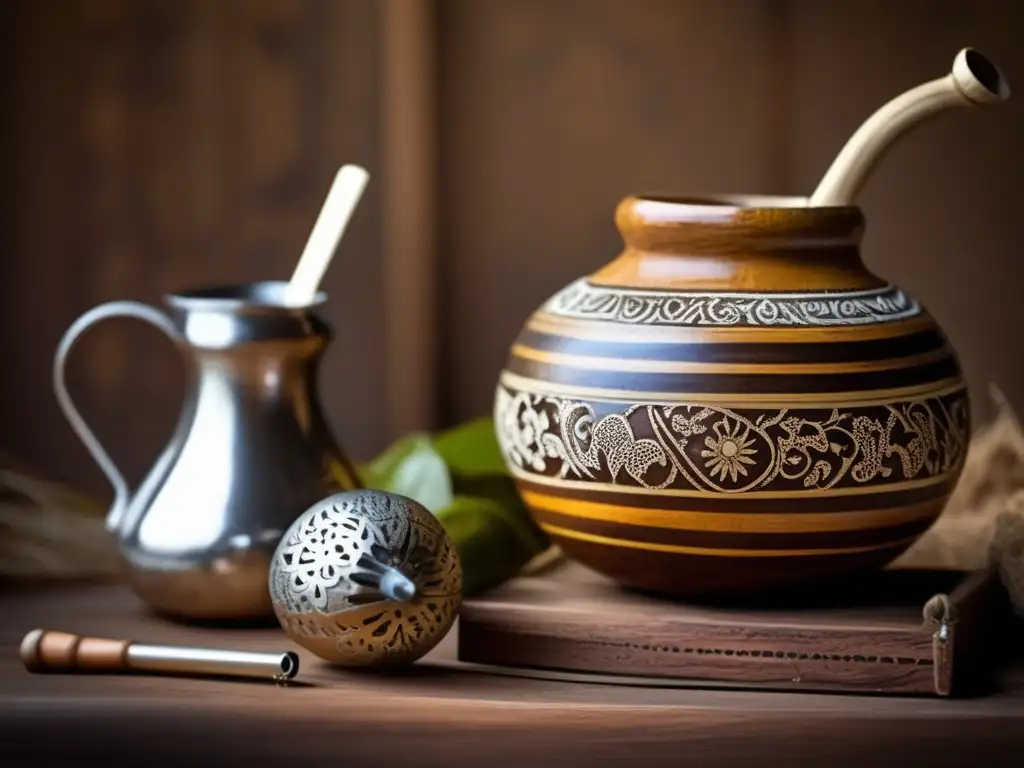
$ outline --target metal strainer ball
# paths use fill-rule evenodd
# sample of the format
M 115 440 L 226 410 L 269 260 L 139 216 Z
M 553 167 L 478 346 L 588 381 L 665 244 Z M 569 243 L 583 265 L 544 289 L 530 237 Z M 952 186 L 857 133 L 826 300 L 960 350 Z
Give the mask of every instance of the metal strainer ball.
M 371 490 L 353 490 L 333 495 L 312 506 L 293 523 L 278 545 L 270 567 L 269 588 L 276 616 L 287 634 L 300 645 L 329 662 L 350 668 L 411 663 L 435 647 L 451 628 L 461 604 L 462 570 L 456 550 L 437 518 L 416 501 L 394 494 Z

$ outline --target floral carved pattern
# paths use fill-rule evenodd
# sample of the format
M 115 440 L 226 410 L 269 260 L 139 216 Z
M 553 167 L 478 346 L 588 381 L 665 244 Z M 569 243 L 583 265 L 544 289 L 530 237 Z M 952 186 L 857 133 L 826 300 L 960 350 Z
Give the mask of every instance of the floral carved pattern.
M 814 491 L 944 477 L 960 471 L 969 435 L 968 401 L 964 390 L 941 396 L 846 408 L 733 409 L 716 406 L 679 403 L 640 405 L 617 411 L 612 406 L 515 391 L 501 385 L 496 394 L 495 414 L 498 439 L 506 462 L 520 473 L 655 489 L 671 488 L 735 494 L 757 490 Z
M 921 312 L 920 304 L 893 285 L 870 291 L 790 294 L 740 293 L 691 293 L 635 290 L 594 286 L 584 279 L 575 282 L 551 298 L 541 310 L 548 314 L 567 318 L 607 321 L 637 325 L 672 326 L 835 326 L 868 324 L 905 319 Z

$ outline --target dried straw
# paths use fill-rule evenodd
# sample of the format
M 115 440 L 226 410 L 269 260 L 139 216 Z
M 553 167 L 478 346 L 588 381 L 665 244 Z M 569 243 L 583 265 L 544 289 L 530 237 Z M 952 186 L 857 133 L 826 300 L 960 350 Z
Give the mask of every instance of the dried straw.
M 0 577 L 7 579 L 95 579 L 115 576 L 118 567 L 116 549 L 103 524 L 105 512 L 96 502 L 61 485 L 43 480 L 7 455 L 0 454 Z

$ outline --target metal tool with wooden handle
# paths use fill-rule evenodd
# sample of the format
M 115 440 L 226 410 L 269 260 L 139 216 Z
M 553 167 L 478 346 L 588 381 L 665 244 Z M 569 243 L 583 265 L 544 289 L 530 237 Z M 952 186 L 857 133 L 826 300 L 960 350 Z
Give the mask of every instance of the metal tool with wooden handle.
M 31 673 L 131 672 L 266 678 L 280 682 L 294 678 L 299 668 L 299 656 L 293 652 L 258 652 L 179 646 L 144 644 L 133 641 L 83 636 L 54 630 L 36 629 L 26 635 L 21 644 L 20 652 L 23 663 Z

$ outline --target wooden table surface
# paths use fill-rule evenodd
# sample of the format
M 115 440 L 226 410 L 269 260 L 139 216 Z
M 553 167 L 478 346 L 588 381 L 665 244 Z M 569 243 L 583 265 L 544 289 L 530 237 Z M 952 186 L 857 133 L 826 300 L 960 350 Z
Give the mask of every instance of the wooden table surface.
M 460 666 L 455 660 L 455 633 L 412 670 L 386 676 L 337 672 L 302 652 L 301 685 L 282 687 L 262 683 L 128 676 L 32 675 L 22 668 L 17 649 L 23 634 L 37 627 L 153 642 L 275 650 L 296 649 L 278 629 L 213 629 L 176 625 L 147 614 L 133 596 L 117 585 L 7 590 L 0 596 L 4 619 L 0 623 L 0 765 L 80 763 L 90 758 L 117 758 L 116 765 L 163 764 L 184 760 L 209 764 L 327 764 L 328 760 L 371 766 L 557 765 L 830 765 L 1024 765 L 1024 664 L 1009 668 L 1000 676 L 1000 690 L 982 698 L 954 700 L 639 687 L 512 677 Z

